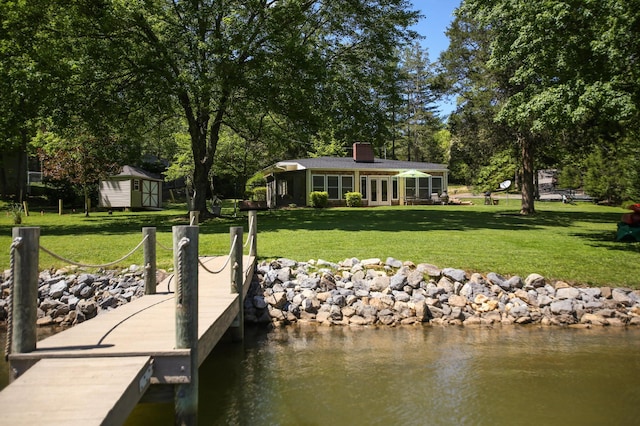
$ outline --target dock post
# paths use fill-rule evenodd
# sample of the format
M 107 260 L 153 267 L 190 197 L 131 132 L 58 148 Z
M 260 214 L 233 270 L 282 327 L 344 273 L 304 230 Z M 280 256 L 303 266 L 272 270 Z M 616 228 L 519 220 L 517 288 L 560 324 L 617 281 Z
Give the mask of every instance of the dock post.
M 249 256 L 257 257 L 257 210 L 249 210 L 249 234 L 251 239 Z
M 143 227 L 142 230 L 143 237 L 147 237 L 143 244 L 144 262 L 144 276 L 145 290 L 144 294 L 147 295 L 155 294 L 157 285 L 156 280 L 156 227 Z
M 176 280 L 175 302 L 176 306 L 176 349 L 190 349 L 190 371 L 186 372 L 190 375 L 190 383 L 180 384 L 175 387 L 174 399 L 175 411 L 175 424 L 184 426 L 191 425 L 197 425 L 198 397 L 198 248 L 198 226 L 173 226 L 174 267 Z
M 12 229 L 12 236 L 16 245 L 15 250 L 13 277 L 12 303 L 12 329 L 7 331 L 11 334 L 10 353 L 26 353 L 34 351 L 36 347 L 37 335 L 36 330 L 38 290 L 39 241 L 40 227 L 17 227 Z M 10 372 L 11 380 L 16 378 Z
M 232 246 L 230 253 L 231 277 L 231 293 L 237 293 L 239 302 L 239 312 L 231 326 L 233 339 L 237 341 L 243 340 L 244 336 L 244 320 L 243 315 L 244 303 L 243 299 L 244 295 L 243 288 L 244 283 L 243 262 L 243 227 L 230 227 L 230 238 Z

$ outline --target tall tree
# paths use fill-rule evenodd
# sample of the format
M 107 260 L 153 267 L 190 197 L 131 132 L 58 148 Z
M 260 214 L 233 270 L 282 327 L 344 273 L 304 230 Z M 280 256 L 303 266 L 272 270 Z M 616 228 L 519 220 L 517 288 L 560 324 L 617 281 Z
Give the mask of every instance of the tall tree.
M 437 78 L 438 88 L 457 97 L 457 109 L 449 116 L 448 125 L 452 140 L 451 144 L 449 166 L 452 180 L 467 184 L 476 184 L 482 169 L 490 164 L 493 157 L 497 155 L 503 158 L 505 149 L 514 149 L 511 136 L 505 126 L 498 124 L 495 120 L 503 95 L 501 84 L 505 77 L 489 69 L 487 63 L 490 57 L 490 49 L 491 35 L 490 30 L 479 23 L 475 15 L 460 7 L 446 32 L 449 42 L 448 48 L 441 53 L 437 64 L 438 70 Z
M 195 191 L 192 208 L 206 214 L 206 193 L 219 139 L 225 126 L 240 134 L 250 134 L 259 121 L 270 120 L 291 135 L 291 140 L 306 140 L 318 130 L 323 117 L 332 116 L 343 124 L 343 134 L 376 134 L 375 118 L 384 116 L 376 106 L 375 89 L 393 56 L 396 48 L 415 36 L 406 28 L 415 22 L 418 13 L 409 10 L 410 3 L 405 0 L 367 0 L 326 2 L 318 0 L 180 1 L 158 0 L 131 2 L 121 0 L 73 1 L 59 0 L 61 5 L 56 26 L 68 22 L 64 34 L 74 53 L 86 60 L 77 64 L 79 71 L 74 78 L 86 86 L 89 93 L 109 91 L 112 96 L 106 99 L 118 109 L 124 103 L 141 108 L 159 108 L 164 115 L 169 111 L 182 116 L 187 123 L 194 163 L 193 180 Z
M 30 140 L 35 134 L 37 121 L 40 116 L 43 104 L 52 91 L 51 76 L 42 65 L 42 41 L 39 23 L 45 21 L 46 11 L 29 2 L 0 2 L 0 185 L 0 190 L 2 197 L 12 192 L 21 202 L 26 193 L 27 153 Z M 15 184 L 10 186 L 10 178 L 15 179 Z
M 417 42 L 403 49 L 400 60 L 398 77 L 402 102 L 396 116 L 399 133 L 403 136 L 404 147 L 406 153 L 405 158 L 410 161 L 439 161 L 443 156 L 434 137 L 435 133 L 442 128 L 442 124 L 436 114 L 437 110 L 435 106 L 436 95 L 432 89 L 433 70 L 428 55 L 428 51 L 422 48 Z
M 475 18 L 482 29 L 490 34 L 489 55 L 483 65 L 493 74 L 504 77 L 493 90 L 501 95 L 495 120 L 510 129 L 518 142 L 522 164 L 522 214 L 534 213 L 534 162 L 538 152 L 546 144 L 574 126 L 596 127 L 607 134 L 634 125 L 638 116 L 638 72 L 636 68 L 638 47 L 638 1 L 607 0 L 599 1 L 585 1 L 581 0 L 532 2 L 524 0 L 465 0 L 458 12 Z

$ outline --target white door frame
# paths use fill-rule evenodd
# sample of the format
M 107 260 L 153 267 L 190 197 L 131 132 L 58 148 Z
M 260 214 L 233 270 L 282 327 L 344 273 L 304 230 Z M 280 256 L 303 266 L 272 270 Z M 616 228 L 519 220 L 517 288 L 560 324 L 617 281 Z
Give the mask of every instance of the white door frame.
M 391 199 L 392 197 L 390 179 L 388 176 L 368 176 L 368 206 L 382 206 L 391 205 Z

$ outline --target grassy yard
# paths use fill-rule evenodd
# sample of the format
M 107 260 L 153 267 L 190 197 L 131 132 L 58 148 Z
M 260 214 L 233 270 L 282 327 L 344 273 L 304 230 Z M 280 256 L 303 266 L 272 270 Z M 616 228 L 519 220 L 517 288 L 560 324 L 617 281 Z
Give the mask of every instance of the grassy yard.
M 507 276 L 517 274 L 523 276 L 535 272 L 551 279 L 559 279 L 578 284 L 622 286 L 640 288 L 640 243 L 618 243 L 614 241 L 615 230 L 623 209 L 579 203 L 572 205 L 555 202 L 540 202 L 536 204 L 538 214 L 530 218 L 518 215 L 520 200 L 503 200 L 496 206 L 426 206 L 313 209 L 302 208 L 260 212 L 258 216 L 258 253 L 261 258 L 287 257 L 301 261 L 312 259 L 339 261 L 349 257 L 365 258 L 378 257 L 431 263 L 441 267 L 461 268 L 471 272 L 497 272 Z M 171 253 L 161 247 L 171 247 L 171 225 L 187 225 L 184 205 L 158 212 L 116 212 L 111 216 L 99 211 L 86 218 L 81 214 L 32 213 L 22 225 L 41 227 L 40 245 L 69 259 L 92 264 L 106 263 L 122 257 L 141 241 L 141 227 L 156 226 L 160 245 L 157 250 L 159 267 L 168 268 L 172 266 Z M 229 226 L 247 226 L 246 216 L 240 214 L 234 218 L 228 204 L 223 210 L 224 218 L 210 220 L 201 225 L 200 253 L 204 255 L 226 254 L 229 249 Z M 0 219 L 0 246 L 7 249 L 0 251 L 0 268 L 8 269 L 12 222 L 10 217 L 3 215 Z M 66 264 L 40 251 L 40 269 L 62 266 Z M 120 265 L 142 264 L 142 251 L 140 250 Z

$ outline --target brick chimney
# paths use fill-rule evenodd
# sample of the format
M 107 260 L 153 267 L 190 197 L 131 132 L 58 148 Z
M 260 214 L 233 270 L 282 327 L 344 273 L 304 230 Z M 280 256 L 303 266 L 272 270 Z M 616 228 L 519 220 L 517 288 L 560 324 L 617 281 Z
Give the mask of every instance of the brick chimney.
M 374 163 L 374 154 L 372 145 L 369 143 L 359 142 L 353 143 L 353 158 L 355 162 Z

